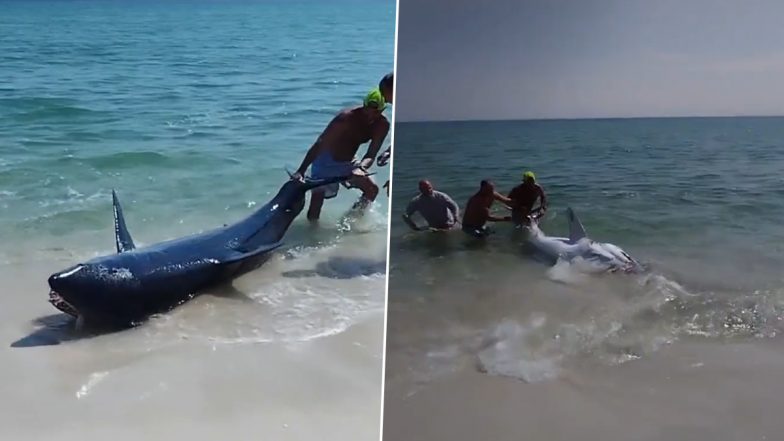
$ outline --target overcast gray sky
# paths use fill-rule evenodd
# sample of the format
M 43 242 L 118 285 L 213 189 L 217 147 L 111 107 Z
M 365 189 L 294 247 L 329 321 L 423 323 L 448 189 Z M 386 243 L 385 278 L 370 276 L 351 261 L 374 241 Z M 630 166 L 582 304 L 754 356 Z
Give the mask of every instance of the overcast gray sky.
M 395 109 L 397 121 L 447 120 L 715 115 L 784 115 L 784 0 L 399 0 L 399 19 Z

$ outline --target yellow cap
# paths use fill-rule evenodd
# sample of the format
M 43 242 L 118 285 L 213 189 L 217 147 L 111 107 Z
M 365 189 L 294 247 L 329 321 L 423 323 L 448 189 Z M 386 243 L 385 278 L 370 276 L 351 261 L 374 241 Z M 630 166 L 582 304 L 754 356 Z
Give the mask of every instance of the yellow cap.
M 364 101 L 364 105 L 368 107 L 372 107 L 382 111 L 386 108 L 386 104 L 382 93 L 378 88 L 374 88 L 365 96 Z
M 523 180 L 527 180 L 529 178 L 534 181 L 536 181 L 536 179 L 535 174 L 531 171 L 525 171 L 523 175 Z

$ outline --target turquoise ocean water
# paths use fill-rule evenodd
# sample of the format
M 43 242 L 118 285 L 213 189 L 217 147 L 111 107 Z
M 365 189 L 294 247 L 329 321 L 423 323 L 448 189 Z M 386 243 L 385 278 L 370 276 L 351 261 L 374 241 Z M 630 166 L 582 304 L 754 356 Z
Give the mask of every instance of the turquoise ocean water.
M 767 338 L 779 334 L 784 314 L 784 231 L 780 222 L 784 213 L 784 118 L 681 118 L 655 119 L 420 123 L 397 124 L 396 133 L 390 262 L 388 355 L 394 363 L 387 371 L 404 375 L 402 366 L 397 372 L 393 366 L 419 365 L 423 371 L 454 368 L 463 355 L 479 353 L 485 370 L 531 379 L 551 374 L 550 368 L 587 360 L 615 363 L 647 356 L 659 347 L 686 338 Z M 534 170 L 548 195 L 551 208 L 541 227 L 549 235 L 569 235 L 563 209 L 571 205 L 594 240 L 617 244 L 650 267 L 650 273 L 642 278 L 616 277 L 580 277 L 568 268 L 551 268 L 533 259 L 509 225 L 496 224 L 496 234 L 481 246 L 458 231 L 449 234 L 411 233 L 400 219 L 408 200 L 416 194 L 418 179 L 429 178 L 438 190 L 448 193 L 463 207 L 482 179 L 492 179 L 504 195 L 519 182 L 523 170 Z M 506 350 L 494 346 L 489 353 L 470 349 L 472 338 L 506 342 Z
M 287 177 L 283 167 L 296 167 L 309 147 L 334 114 L 342 108 L 360 103 L 363 95 L 393 68 L 394 2 L 208 2 L 107 2 L 99 1 L 7 2 L 0 3 L 0 238 L 0 261 L 18 262 L 61 247 L 89 252 L 111 249 L 111 188 L 118 190 L 133 237 L 144 244 L 234 221 L 267 202 Z M 329 230 L 359 195 L 345 192 L 325 206 L 324 229 Z M 382 191 L 369 226 L 383 240 L 387 200 Z M 380 184 L 388 177 L 388 168 L 377 169 Z M 330 239 L 332 233 L 317 233 L 318 240 Z

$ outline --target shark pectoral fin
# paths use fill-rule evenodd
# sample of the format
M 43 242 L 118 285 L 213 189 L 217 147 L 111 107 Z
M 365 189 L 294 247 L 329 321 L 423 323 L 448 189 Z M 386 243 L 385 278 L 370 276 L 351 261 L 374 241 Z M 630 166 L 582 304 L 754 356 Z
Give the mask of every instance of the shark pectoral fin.
M 584 228 L 579 219 L 574 212 L 571 207 L 567 207 L 567 216 L 569 223 L 569 238 L 571 242 L 575 242 L 587 236 L 586 232 Z
M 294 176 L 294 172 L 291 171 L 291 170 L 287 165 L 284 169 L 287 174 L 290 177 L 288 178 L 293 178 Z
M 224 264 L 228 264 L 233 263 L 249 258 L 265 253 L 272 251 L 282 246 L 282 241 L 274 244 L 268 245 L 251 250 L 233 249 L 230 255 L 226 257 L 219 260 L 219 263 Z
M 230 284 L 226 284 L 218 287 L 210 293 L 213 297 L 217 297 L 240 301 L 250 303 L 257 303 L 254 299 L 247 294 L 239 290 Z
M 136 248 L 131 236 L 127 229 L 124 218 L 121 205 L 114 189 L 112 191 L 115 228 L 115 233 L 117 252 L 120 253 L 132 250 Z

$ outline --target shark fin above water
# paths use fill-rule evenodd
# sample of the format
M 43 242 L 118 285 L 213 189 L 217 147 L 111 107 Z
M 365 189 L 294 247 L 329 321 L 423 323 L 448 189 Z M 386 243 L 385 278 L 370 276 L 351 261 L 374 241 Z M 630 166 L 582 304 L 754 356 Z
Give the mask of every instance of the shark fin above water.
M 124 218 L 121 206 L 115 190 L 112 190 L 113 206 L 115 226 L 115 235 L 117 251 L 119 253 L 130 251 L 136 248 L 131 236 L 127 229 Z
M 585 230 L 579 219 L 570 206 L 566 210 L 569 223 L 569 238 L 571 242 L 576 242 L 581 239 L 587 237 L 587 235 Z

